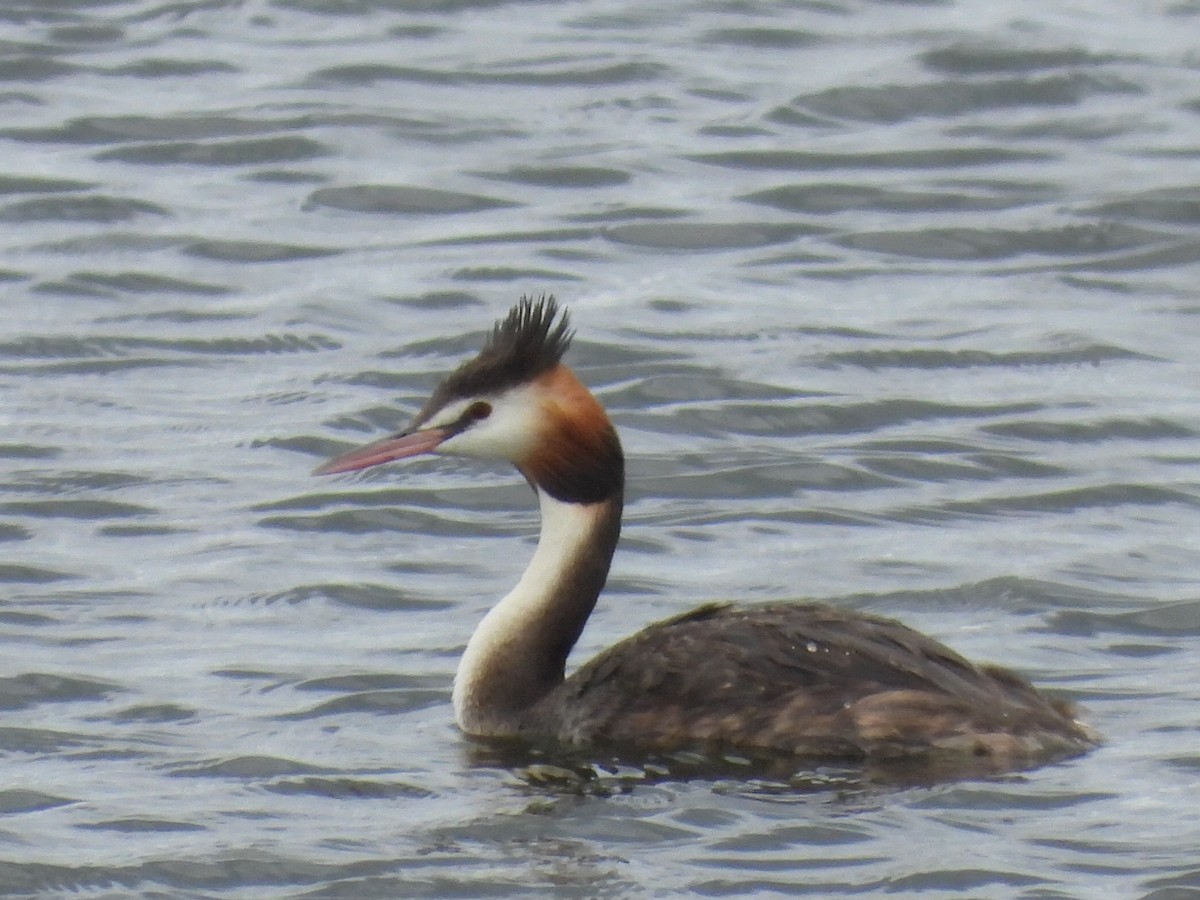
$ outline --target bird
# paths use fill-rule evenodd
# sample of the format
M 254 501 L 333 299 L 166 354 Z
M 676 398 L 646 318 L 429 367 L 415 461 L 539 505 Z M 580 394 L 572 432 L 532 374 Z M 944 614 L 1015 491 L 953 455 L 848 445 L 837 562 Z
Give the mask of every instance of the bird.
M 604 587 L 621 531 L 626 462 L 617 431 L 601 403 L 563 360 L 574 335 L 568 312 L 551 296 L 524 297 L 493 327 L 480 352 L 444 378 L 405 430 L 333 457 L 313 471 L 319 475 L 345 473 L 424 454 L 508 461 L 526 478 L 541 509 L 538 543 L 518 583 L 486 613 L 467 642 L 454 678 L 452 700 L 457 725 L 470 738 L 551 742 L 567 748 L 620 746 L 645 751 L 759 751 L 826 760 L 985 759 L 1009 769 L 1085 753 L 1100 739 L 1067 702 L 1051 699 L 1009 669 L 972 663 L 938 641 L 891 619 L 808 601 L 714 602 L 650 625 L 567 673 L 567 661 Z

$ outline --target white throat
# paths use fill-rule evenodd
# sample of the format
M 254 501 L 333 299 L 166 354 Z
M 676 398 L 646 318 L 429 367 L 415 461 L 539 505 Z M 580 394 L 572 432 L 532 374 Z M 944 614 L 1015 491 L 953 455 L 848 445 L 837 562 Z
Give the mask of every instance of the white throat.
M 541 517 L 541 527 L 536 549 L 518 584 L 487 613 L 475 630 L 460 661 L 454 682 L 453 703 L 458 724 L 466 732 L 472 734 L 503 733 L 480 700 L 483 695 L 500 686 L 488 683 L 523 662 L 539 632 L 538 626 L 547 621 L 558 604 L 576 602 L 578 598 L 564 596 L 564 582 L 572 565 L 594 543 L 598 524 L 604 513 L 604 504 L 582 504 L 559 501 L 540 488 L 537 492 Z M 595 600 L 594 596 L 587 601 L 586 616 Z

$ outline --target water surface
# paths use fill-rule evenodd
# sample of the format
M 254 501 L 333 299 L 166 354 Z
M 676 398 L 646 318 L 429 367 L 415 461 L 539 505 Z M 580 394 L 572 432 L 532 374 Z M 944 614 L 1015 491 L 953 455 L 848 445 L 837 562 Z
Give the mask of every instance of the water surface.
M 27 3 L 0 11 L 0 276 L 7 303 L 0 339 L 1 749 L 0 896 L 120 897 L 705 896 L 1187 897 L 1200 893 L 1196 671 L 1200 669 L 1199 410 L 1200 104 L 1196 4 L 812 3 L 183 2 Z M 711 599 L 805 597 L 903 619 L 975 658 L 1006 663 L 1081 704 L 1108 742 L 1089 756 L 1023 773 L 934 784 L 877 784 L 836 765 L 807 768 L 789 783 L 722 772 L 677 779 L 617 766 L 583 782 L 474 750 L 454 729 L 448 698 L 455 662 L 475 622 L 520 574 L 537 529 L 527 486 L 505 468 L 434 459 L 322 481 L 306 474 L 324 455 L 398 427 L 519 295 L 544 291 L 571 307 L 579 334 L 570 360 L 610 408 L 630 456 L 627 524 L 609 590 L 578 648 L 581 657 L 656 619 Z

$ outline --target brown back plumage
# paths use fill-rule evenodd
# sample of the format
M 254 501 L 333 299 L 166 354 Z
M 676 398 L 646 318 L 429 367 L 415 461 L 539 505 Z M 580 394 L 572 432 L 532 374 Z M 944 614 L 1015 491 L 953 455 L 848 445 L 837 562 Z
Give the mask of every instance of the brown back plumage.
M 793 754 L 877 759 L 940 751 L 992 758 L 1002 766 L 1082 752 L 1094 743 L 1094 735 L 1073 720 L 1072 712 L 1040 695 L 1026 680 L 1004 669 L 975 666 L 942 644 L 892 620 L 850 613 L 819 604 L 784 604 L 753 606 L 711 605 L 651 626 L 596 657 L 563 684 L 539 711 L 559 737 L 576 743 L 603 740 L 665 749 L 710 744 L 780 750 Z

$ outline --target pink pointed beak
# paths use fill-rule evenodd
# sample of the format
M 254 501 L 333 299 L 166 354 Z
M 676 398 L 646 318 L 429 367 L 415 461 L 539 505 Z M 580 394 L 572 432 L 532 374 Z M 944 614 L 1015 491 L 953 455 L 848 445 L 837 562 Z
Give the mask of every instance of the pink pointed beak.
M 328 460 L 313 471 L 313 475 L 327 475 L 353 471 L 430 452 L 450 436 L 452 432 L 443 428 L 429 428 L 382 439 L 364 445 Z

